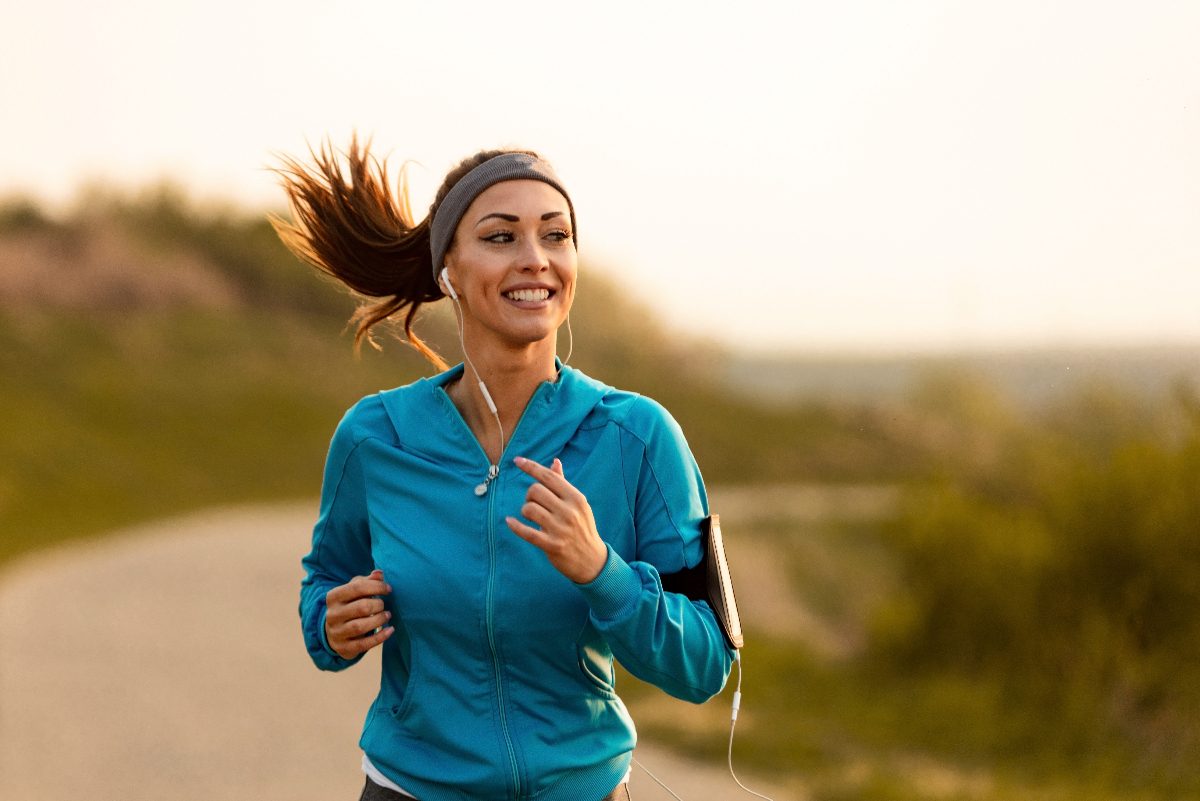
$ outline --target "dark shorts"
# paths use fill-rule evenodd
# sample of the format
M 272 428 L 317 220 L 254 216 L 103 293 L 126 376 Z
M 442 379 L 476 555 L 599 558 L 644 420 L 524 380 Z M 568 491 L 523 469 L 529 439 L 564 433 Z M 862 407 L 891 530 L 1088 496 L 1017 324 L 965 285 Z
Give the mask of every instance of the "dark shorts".
M 410 798 L 394 791 L 379 785 L 367 778 L 359 801 L 413 801 Z M 632 801 L 628 788 L 628 783 L 624 782 L 602 799 L 599 801 Z

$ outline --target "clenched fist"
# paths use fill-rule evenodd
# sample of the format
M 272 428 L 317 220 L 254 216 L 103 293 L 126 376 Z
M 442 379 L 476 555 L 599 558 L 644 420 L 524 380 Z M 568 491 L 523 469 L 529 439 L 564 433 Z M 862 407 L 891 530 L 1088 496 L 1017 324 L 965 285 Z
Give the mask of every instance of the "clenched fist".
M 392 614 L 385 610 L 381 596 L 391 593 L 391 587 L 383 579 L 383 572 L 377 569 L 367 576 L 357 576 L 347 583 L 331 589 L 326 595 L 326 605 L 325 634 L 330 647 L 344 659 L 352 659 L 385 641 L 394 631 L 394 627 L 387 624 Z

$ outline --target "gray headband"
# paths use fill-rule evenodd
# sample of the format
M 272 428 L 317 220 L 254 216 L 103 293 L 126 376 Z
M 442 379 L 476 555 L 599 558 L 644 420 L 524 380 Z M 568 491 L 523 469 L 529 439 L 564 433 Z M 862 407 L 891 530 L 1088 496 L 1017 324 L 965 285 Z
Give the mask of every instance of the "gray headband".
M 471 203 L 486 189 L 497 183 L 510 180 L 538 180 L 553 186 L 567 201 L 571 218 L 572 236 L 576 230 L 573 206 L 569 197 L 552 168 L 547 162 L 523 153 L 507 153 L 492 158 L 473 168 L 451 188 L 439 206 L 431 222 L 431 248 L 434 280 L 437 280 L 443 266 L 443 261 L 457 226 Z

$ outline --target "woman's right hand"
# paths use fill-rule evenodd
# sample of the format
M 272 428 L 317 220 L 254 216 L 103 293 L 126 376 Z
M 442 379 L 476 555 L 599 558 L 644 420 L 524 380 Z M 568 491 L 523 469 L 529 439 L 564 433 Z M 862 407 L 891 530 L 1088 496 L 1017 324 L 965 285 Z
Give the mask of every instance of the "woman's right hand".
M 394 626 L 386 625 L 392 614 L 385 610 L 381 596 L 391 592 L 391 587 L 383 579 L 383 572 L 377 569 L 367 576 L 357 576 L 347 583 L 331 589 L 326 595 L 326 607 L 325 632 L 329 647 L 345 659 L 353 659 L 385 641 L 394 631 Z

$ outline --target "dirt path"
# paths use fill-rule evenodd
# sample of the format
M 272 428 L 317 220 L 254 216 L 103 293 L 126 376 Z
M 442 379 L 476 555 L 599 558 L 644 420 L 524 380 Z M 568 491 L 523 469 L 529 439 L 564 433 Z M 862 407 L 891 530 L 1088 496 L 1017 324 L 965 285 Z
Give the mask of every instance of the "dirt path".
M 0 573 L 0 800 L 31 801 L 171 799 L 175 801 L 355 799 L 362 781 L 356 744 L 362 715 L 377 685 L 377 655 L 343 674 L 322 673 L 311 666 L 300 639 L 296 608 L 300 556 L 306 551 L 315 508 L 307 504 L 216 511 L 138 528 L 97 542 L 35 555 Z M 637 756 L 688 801 L 750 798 L 735 787 L 722 765 L 692 764 L 644 742 Z M 670 798 L 637 770 L 631 786 L 638 801 Z M 751 780 L 749 784 L 781 801 L 797 801 L 797 797 Z M 728 704 L 728 692 L 714 703 Z

